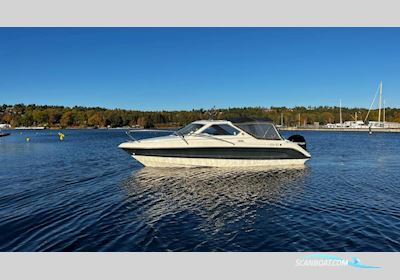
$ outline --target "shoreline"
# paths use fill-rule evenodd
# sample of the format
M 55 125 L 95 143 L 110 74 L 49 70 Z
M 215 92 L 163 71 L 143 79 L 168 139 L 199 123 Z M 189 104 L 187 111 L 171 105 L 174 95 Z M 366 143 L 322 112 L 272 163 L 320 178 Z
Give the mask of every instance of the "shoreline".
M 361 128 L 318 128 L 296 127 L 278 127 L 278 130 L 283 131 L 309 131 L 332 132 L 369 132 L 369 129 Z M 126 130 L 145 129 L 143 128 L 117 127 L 113 128 L 103 128 L 81 127 L 74 127 L 58 128 L 54 127 L 50 128 L 25 127 L 23 128 L 8 128 L 2 130 L 14 130 L 18 131 L 23 130 L 33 130 L 37 131 L 46 130 Z M 371 130 L 374 134 L 375 132 L 382 133 L 400 133 L 400 128 L 374 128 Z M 176 129 L 180 127 L 156 127 L 151 129 L 161 130 L 172 129 Z
M 369 129 L 361 128 L 314 128 L 294 127 L 287 127 L 285 128 L 278 128 L 279 130 L 284 131 L 314 131 L 333 132 L 369 132 Z M 376 132 L 381 133 L 385 132 L 394 133 L 400 133 L 400 129 L 396 128 L 373 128 L 370 130 L 374 133 Z

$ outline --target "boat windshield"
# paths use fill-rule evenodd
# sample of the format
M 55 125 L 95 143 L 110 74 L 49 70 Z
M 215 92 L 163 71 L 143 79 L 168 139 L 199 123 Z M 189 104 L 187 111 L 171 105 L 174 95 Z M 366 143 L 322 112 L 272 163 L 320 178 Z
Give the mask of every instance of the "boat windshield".
M 272 123 L 239 123 L 237 124 L 236 124 L 239 128 L 253 136 L 258 139 L 275 140 L 280 140 L 282 139 Z
M 178 130 L 177 133 L 181 135 L 187 135 L 195 132 L 205 125 L 201 124 L 192 123 Z

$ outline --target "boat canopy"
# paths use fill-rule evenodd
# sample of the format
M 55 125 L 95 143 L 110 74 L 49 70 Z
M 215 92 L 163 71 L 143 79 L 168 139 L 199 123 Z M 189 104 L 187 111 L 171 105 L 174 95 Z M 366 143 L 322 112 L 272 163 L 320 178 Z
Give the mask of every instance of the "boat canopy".
M 230 119 L 233 124 L 241 129 L 247 133 L 258 139 L 271 140 L 281 140 L 282 138 L 279 133 L 276 129 L 271 119 L 267 118 L 255 118 L 244 117 L 240 118 Z

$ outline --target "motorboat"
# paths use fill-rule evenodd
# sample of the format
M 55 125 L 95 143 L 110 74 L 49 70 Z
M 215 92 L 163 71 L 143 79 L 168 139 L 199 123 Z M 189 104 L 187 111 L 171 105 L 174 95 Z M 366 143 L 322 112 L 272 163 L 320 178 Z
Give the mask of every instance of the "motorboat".
M 282 137 L 271 120 L 267 118 L 246 118 L 226 120 L 202 120 L 193 122 L 188 125 L 165 136 L 154 137 L 140 140 L 136 135 L 144 130 L 129 131 L 130 141 L 120 144 L 119 147 L 129 153 L 135 159 L 145 166 L 156 167 L 192 167 L 196 166 L 209 167 L 245 167 L 287 165 L 303 165 L 311 156 L 306 149 L 305 139 L 300 135 L 294 135 L 286 139 Z
M 0 129 L 0 137 L 3 137 L 11 135 L 9 134 L 11 133 L 6 132 L 2 132 Z

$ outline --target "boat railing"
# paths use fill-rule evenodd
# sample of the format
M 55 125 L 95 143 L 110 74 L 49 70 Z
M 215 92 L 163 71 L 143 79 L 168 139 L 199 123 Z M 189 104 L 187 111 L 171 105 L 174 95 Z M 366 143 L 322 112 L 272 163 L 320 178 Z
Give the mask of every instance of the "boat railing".
M 144 139 L 140 139 L 137 137 L 135 137 L 135 133 L 152 132 L 159 132 L 157 133 L 164 132 L 168 132 L 173 133 L 176 131 L 172 130 L 156 129 L 132 129 L 125 132 L 128 137 L 129 137 L 131 141 L 138 142 L 139 142 Z
M 166 132 L 171 133 L 179 137 L 188 145 L 189 145 L 188 141 L 185 139 L 185 135 L 182 134 L 175 130 L 154 129 L 133 129 L 125 132 L 130 139 L 130 140 L 135 142 L 139 142 L 144 139 L 140 139 L 136 137 L 135 138 L 135 133 L 146 132 L 158 132 L 158 133 L 162 132 Z M 197 134 L 198 133 L 192 133 L 191 136 L 201 137 L 206 138 L 212 139 L 228 143 L 234 145 L 236 144 L 232 142 L 227 140 L 218 138 L 211 135 L 201 133 Z
M 194 136 L 198 137 L 202 137 L 211 139 L 220 141 L 224 142 L 234 145 L 236 144 L 232 142 L 224 139 L 218 138 L 208 134 L 200 133 L 198 134 L 194 134 Z

